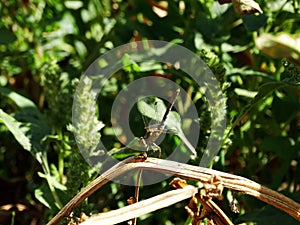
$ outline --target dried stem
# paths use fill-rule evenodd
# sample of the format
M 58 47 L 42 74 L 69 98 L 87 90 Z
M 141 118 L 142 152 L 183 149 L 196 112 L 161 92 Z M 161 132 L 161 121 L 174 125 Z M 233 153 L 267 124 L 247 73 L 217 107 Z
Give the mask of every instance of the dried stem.
M 285 212 L 300 222 L 300 204 L 285 196 L 279 193 L 243 177 L 230 174 L 206 168 L 155 158 L 148 158 L 145 160 L 135 157 L 131 157 L 117 164 L 97 178 L 92 182 L 69 202 L 48 224 L 49 225 L 57 224 L 61 219 L 68 216 L 82 201 L 93 193 L 102 186 L 114 178 L 128 171 L 135 169 L 139 169 L 156 171 L 160 173 L 164 173 L 183 178 L 197 180 L 203 183 L 209 183 L 212 176 L 218 176 L 219 182 L 225 187 L 252 196 L 273 206 Z M 145 200 L 138 203 L 124 207 L 124 210 L 131 210 L 134 205 L 146 203 Z M 136 211 L 131 211 L 131 218 L 137 217 Z M 156 205 L 152 202 L 151 204 L 155 206 L 152 211 L 159 209 L 159 205 Z M 195 189 L 188 194 L 194 193 Z M 178 196 L 178 201 L 182 200 Z M 177 191 L 183 191 L 184 189 L 180 190 L 174 190 Z M 141 210 L 140 206 L 137 210 Z M 185 198 L 187 195 L 185 192 Z
M 139 189 L 141 181 L 142 173 L 142 169 L 140 169 L 138 173 L 136 184 L 135 191 L 135 196 L 134 196 L 136 203 L 139 201 Z M 137 223 L 137 217 L 134 217 L 132 220 L 132 225 L 136 225 Z
M 171 205 L 186 199 L 190 198 L 198 192 L 198 188 L 191 186 L 187 186 L 186 188 L 169 191 L 165 193 L 139 202 L 119 209 L 105 213 L 101 213 L 90 217 L 89 219 L 82 223 L 82 225 L 91 225 L 100 224 L 111 225 L 123 222 L 128 220 L 134 217 L 138 217 L 143 215 Z

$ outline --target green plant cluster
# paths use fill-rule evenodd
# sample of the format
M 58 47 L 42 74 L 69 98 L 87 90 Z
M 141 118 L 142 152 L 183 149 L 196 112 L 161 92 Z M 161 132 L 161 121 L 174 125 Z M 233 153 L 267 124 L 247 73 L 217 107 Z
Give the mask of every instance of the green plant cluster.
M 135 62 L 119 71 L 108 81 L 95 104 L 96 95 L 91 86 L 78 87 L 80 77 L 94 60 L 117 46 L 140 40 L 163 40 L 181 45 L 191 50 L 205 61 L 216 76 L 227 102 L 217 102 L 227 109 L 227 128 L 224 137 L 218 136 L 223 142 L 220 152 L 210 166 L 216 169 L 244 176 L 285 194 L 299 202 L 300 144 L 299 46 L 288 43 L 292 41 L 300 44 L 300 8 L 297 0 L 257 1 L 264 14 L 238 15 L 231 4 L 220 5 L 218 1 L 190 0 L 143 1 L 139 0 L 81 0 L 71 1 L 55 0 L 9 1 L 0 0 L 0 121 L 0 177 L 4 186 L 12 187 L 10 193 L 6 188 L 0 200 L 0 205 L 21 203 L 26 206 L 26 215 L 16 209 L 7 217 L 0 211 L 0 224 L 29 224 L 33 221 L 44 225 L 78 192 L 97 176 L 97 171 L 86 163 L 77 146 L 82 145 L 94 152 L 101 153 L 100 149 L 90 149 L 100 138 L 112 153 L 123 147 L 113 132 L 110 120 L 110 112 L 115 96 L 127 85 L 138 78 L 150 75 L 166 76 L 186 90 L 198 110 L 199 118 L 194 122 L 200 125 L 199 142 L 196 149 L 200 157 L 188 162 L 197 166 L 207 144 L 211 126 L 219 121 L 211 121 L 211 113 L 219 113 L 208 105 L 206 97 L 196 83 L 184 73 L 158 63 L 151 65 Z M 240 193 L 235 196 L 241 208 L 240 216 L 230 211 L 230 191 L 225 190 L 222 208 L 235 223 L 268 224 L 275 220 L 277 224 L 296 224 L 297 222 L 283 213 Z M 110 183 L 86 201 L 75 214 L 85 210 L 85 214 L 106 211 L 126 205 L 126 199 L 134 194 L 133 188 Z M 138 219 L 141 224 L 187 224 L 189 220 L 184 208 L 186 201 Z M 165 181 L 159 184 L 141 188 L 141 199 L 150 197 L 169 189 Z M 136 107 L 132 111 L 135 125 L 134 132 L 141 136 L 145 133 L 140 111 Z M 163 157 L 169 154 L 168 149 L 181 141 L 174 135 L 169 135 L 160 146 L 162 150 L 166 149 Z M 73 97 L 84 103 L 79 112 L 72 112 Z M 72 120 L 72 113 L 83 119 L 75 126 Z M 24 181 L 20 187 L 15 183 L 15 179 Z M 116 153 L 114 157 L 119 158 L 126 156 Z M 26 189 L 19 196 L 20 188 Z M 83 92 L 76 93 L 76 88 Z

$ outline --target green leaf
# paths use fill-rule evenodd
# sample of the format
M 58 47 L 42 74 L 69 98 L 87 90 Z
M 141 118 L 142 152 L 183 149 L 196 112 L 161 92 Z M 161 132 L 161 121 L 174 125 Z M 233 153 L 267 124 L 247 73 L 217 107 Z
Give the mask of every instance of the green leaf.
M 4 123 L 8 128 L 10 132 L 14 135 L 16 139 L 24 148 L 26 150 L 30 151 L 41 164 L 43 160 L 41 157 L 46 157 L 42 156 L 46 151 L 46 144 L 42 143 L 43 138 L 48 135 L 51 134 L 51 130 L 42 114 L 40 113 L 38 109 L 32 101 L 15 92 L 14 92 L 9 89 L 0 87 L 0 93 L 8 98 L 16 104 L 17 109 L 13 116 L 7 114 L 2 111 L 1 116 Z
M 58 212 L 59 209 L 61 209 L 61 207 L 54 198 L 49 187 L 46 183 L 44 183 L 39 187 L 41 188 L 36 189 L 34 192 L 35 197 L 43 204 L 54 212 Z M 63 201 L 63 204 L 65 204 L 68 202 L 69 198 L 67 195 L 66 191 L 62 191 L 58 190 L 56 191 L 59 198 L 59 199 Z
M 25 122 L 37 123 L 48 130 L 49 130 L 49 128 L 45 120 L 40 112 L 36 106 L 32 101 L 25 97 L 7 88 L 0 87 L 0 93 L 8 98 L 15 103 L 18 108 L 17 115 Z
M 53 198 L 49 201 L 50 200 L 46 200 L 45 196 L 44 196 L 47 191 L 45 192 L 41 189 L 36 189 L 34 192 L 35 197 L 44 205 L 50 209 L 55 208 L 56 208 L 54 204 L 53 205 L 54 200 Z M 47 192 L 50 193 L 50 191 Z M 49 196 L 51 196 L 50 194 Z
M 8 44 L 14 42 L 17 38 L 14 33 L 9 30 L 5 28 L 0 28 L 0 36 L 1 36 L 0 40 L 0 44 Z
M 65 186 L 60 183 L 59 182 L 55 177 L 41 173 L 42 172 L 38 172 L 38 174 L 41 178 L 45 178 L 48 182 L 50 182 L 52 186 L 59 190 L 65 191 L 66 190 L 67 190 Z
M 264 14 L 257 14 L 259 15 L 253 14 L 249 14 L 251 15 L 243 15 L 241 16 L 244 24 L 246 28 L 250 31 L 256 31 L 260 28 L 266 24 L 268 17 Z
M 233 123 L 231 129 L 233 129 L 241 120 L 250 110 L 260 102 L 267 96 L 274 91 L 278 89 L 288 85 L 287 83 L 281 82 L 277 81 L 279 82 L 269 82 L 265 84 L 264 84 L 259 88 L 258 92 L 255 96 L 250 102 L 249 104 L 244 107 L 239 115 Z
M 156 101 L 156 107 L 153 103 L 149 103 L 142 99 L 138 101 L 137 106 L 137 107 L 139 111 L 142 115 L 154 120 L 160 120 L 163 116 L 163 111 L 159 111 L 162 109 L 162 110 L 166 110 L 166 108 L 163 103 L 162 100 L 158 99 L 154 100 Z M 158 115 L 156 114 L 160 112 L 161 112 L 160 115 Z M 155 106 L 157 109 L 157 111 L 156 112 Z
M 124 64 L 123 68 L 125 71 L 130 72 L 132 71 L 139 72 L 141 71 L 139 65 L 132 59 L 131 59 L 130 55 L 127 54 L 126 53 L 122 59 L 123 63 L 123 66 Z
M 251 76 L 253 77 L 257 77 L 265 79 L 269 81 L 279 81 L 273 77 L 270 76 L 264 73 L 257 71 L 250 70 L 242 68 L 235 68 L 233 69 L 228 69 L 227 72 L 227 76 L 229 77 L 238 76 L 236 75 L 243 77 Z
M 154 121 L 157 121 L 154 123 L 158 124 L 163 118 L 164 114 L 166 110 L 166 107 L 161 99 L 155 98 L 155 104 L 146 102 L 147 101 L 143 100 L 138 101 L 137 106 L 138 109 L 142 115 L 151 119 L 150 124 L 145 124 L 145 126 L 152 125 L 153 125 Z M 166 122 L 166 126 L 171 129 L 176 129 L 176 133 L 177 132 L 181 130 L 181 119 L 178 113 L 174 111 L 171 111 L 168 116 Z
M 9 130 L 14 136 L 19 143 L 20 144 L 21 144 L 23 148 L 29 151 L 30 151 L 32 147 L 30 141 L 30 139 L 22 132 L 20 128 L 22 125 L 22 123 L 20 123 L 17 121 L 11 116 L 6 113 L 1 109 L 0 110 L 0 122 L 4 123 Z

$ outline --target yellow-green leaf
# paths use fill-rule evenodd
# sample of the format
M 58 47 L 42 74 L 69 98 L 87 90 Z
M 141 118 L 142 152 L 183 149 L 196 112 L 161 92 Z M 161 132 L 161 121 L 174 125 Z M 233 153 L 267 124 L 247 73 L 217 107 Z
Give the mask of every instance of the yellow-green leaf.
M 300 35 L 293 35 L 282 33 L 280 34 L 275 35 L 267 34 L 263 34 L 256 39 L 255 42 L 257 47 L 265 54 L 270 56 L 274 58 L 286 58 L 290 60 L 294 63 L 300 66 Z

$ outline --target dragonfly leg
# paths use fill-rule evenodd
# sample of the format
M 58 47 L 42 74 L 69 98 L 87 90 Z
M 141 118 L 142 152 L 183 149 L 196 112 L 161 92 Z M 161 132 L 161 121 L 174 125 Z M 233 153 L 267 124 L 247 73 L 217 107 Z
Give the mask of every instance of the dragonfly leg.
M 150 150 L 154 151 L 158 151 L 158 155 L 159 153 L 158 157 L 161 158 L 161 149 L 156 143 L 152 142 L 149 143 L 147 140 L 149 140 L 144 138 L 145 137 L 140 137 L 138 141 L 140 145 L 144 146 L 146 150 L 146 152 Z
M 138 141 L 140 145 L 142 145 L 146 148 L 147 148 L 147 144 L 145 139 L 142 137 L 140 137 Z
M 140 145 L 141 145 L 145 148 L 145 152 L 149 151 L 150 147 L 145 138 L 144 137 L 140 137 L 138 141 Z
M 158 151 L 158 158 L 161 158 L 161 149 L 156 143 L 152 143 L 152 146 L 151 147 L 153 151 Z

